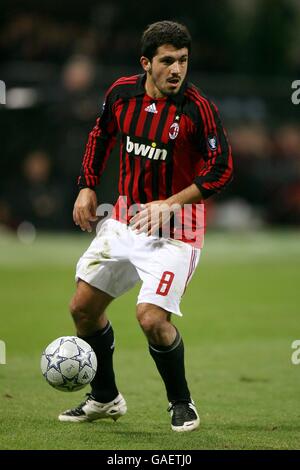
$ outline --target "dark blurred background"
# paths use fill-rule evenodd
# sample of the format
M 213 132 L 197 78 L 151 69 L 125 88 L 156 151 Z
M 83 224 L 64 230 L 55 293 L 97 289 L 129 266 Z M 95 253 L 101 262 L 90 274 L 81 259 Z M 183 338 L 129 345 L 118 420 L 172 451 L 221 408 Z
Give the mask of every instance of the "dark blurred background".
M 218 105 L 233 148 L 235 167 L 235 179 L 226 191 L 208 201 L 208 222 L 213 228 L 248 229 L 269 226 L 300 226 L 300 107 L 291 103 L 292 82 L 300 78 L 300 0 L 211 0 L 207 2 L 152 2 L 147 5 L 135 0 L 126 2 L 86 0 L 82 2 L 38 0 L 0 0 L 0 77 L 7 85 L 6 105 L 0 105 L 1 164 L 0 179 L 0 227 L 4 230 L 15 230 L 25 221 L 40 230 L 75 230 L 72 221 L 72 207 L 77 193 L 76 182 L 87 137 L 101 108 L 105 89 L 116 79 L 123 75 L 140 73 L 139 56 L 139 41 L 145 27 L 155 21 L 166 19 L 182 22 L 188 26 L 193 38 L 193 47 L 190 68 L 190 79 Z M 114 151 L 110 159 L 98 193 L 102 201 L 113 202 L 116 196 L 118 169 L 118 153 Z

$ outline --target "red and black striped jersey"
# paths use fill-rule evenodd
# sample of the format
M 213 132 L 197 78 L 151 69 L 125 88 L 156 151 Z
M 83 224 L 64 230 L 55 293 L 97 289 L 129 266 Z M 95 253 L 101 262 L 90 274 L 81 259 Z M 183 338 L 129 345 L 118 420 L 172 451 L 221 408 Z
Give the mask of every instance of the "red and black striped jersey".
M 231 150 L 215 104 L 208 99 L 192 84 L 184 82 L 178 94 L 159 99 L 154 99 L 147 95 L 144 86 L 146 74 L 119 78 L 110 88 L 106 94 L 102 113 L 89 135 L 78 182 L 80 188 L 96 186 L 104 170 L 107 159 L 120 133 L 120 159 L 119 192 L 121 196 L 126 196 L 129 204 L 142 203 L 165 199 L 194 183 L 198 186 L 204 199 L 224 188 L 232 179 L 232 159 Z

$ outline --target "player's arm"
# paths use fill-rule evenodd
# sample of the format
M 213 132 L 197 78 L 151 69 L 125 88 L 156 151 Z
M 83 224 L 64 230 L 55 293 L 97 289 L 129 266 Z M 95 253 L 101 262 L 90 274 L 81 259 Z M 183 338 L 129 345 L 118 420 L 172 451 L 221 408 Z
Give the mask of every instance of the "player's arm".
M 97 207 L 97 198 L 96 193 L 93 189 L 89 188 L 84 188 L 80 190 L 80 191 L 74 205 L 73 214 L 73 219 L 76 225 L 79 225 L 83 231 L 87 230 L 88 232 L 92 232 L 91 222 L 95 222 L 97 219 L 96 213 Z
M 131 219 L 130 224 L 133 229 L 138 231 L 147 233 L 147 235 L 152 235 L 156 233 L 162 225 L 166 224 L 176 212 L 181 210 L 184 205 L 198 202 L 202 200 L 202 195 L 197 185 L 193 183 L 193 184 L 179 192 L 164 200 L 156 200 L 143 205 L 143 210 L 140 211 Z
M 222 190 L 229 184 L 232 179 L 233 171 L 233 166 L 231 148 L 227 139 L 226 133 L 221 123 L 217 107 L 210 100 L 205 100 L 198 104 L 199 116 L 198 123 L 195 134 L 196 144 L 199 149 L 199 154 L 204 160 L 204 164 L 198 173 L 194 181 L 204 200 L 212 195 Z
M 184 189 L 168 198 L 165 202 L 167 202 L 169 206 L 175 206 L 177 205 L 182 208 L 185 204 L 189 204 L 196 203 L 204 199 L 201 192 L 198 187 L 194 182 L 193 184 Z
M 91 222 L 96 221 L 97 199 L 94 189 L 99 182 L 101 176 L 104 170 L 106 162 L 116 142 L 117 126 L 114 114 L 114 108 L 115 102 L 113 98 L 113 94 L 110 90 L 106 96 L 101 116 L 97 119 L 96 124 L 89 135 L 82 163 L 80 175 L 78 179 L 78 184 L 80 191 L 74 205 L 73 214 L 73 218 L 76 225 L 80 225 L 81 229 L 91 232 Z

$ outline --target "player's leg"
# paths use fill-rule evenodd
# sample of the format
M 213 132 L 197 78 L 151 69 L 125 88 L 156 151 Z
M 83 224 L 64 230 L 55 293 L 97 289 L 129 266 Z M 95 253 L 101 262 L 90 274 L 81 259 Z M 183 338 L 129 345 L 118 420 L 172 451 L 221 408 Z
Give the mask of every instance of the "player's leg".
M 137 318 L 142 329 L 147 338 L 149 345 L 149 350 L 164 381 L 169 402 L 177 400 L 190 400 L 190 393 L 185 376 L 184 361 L 184 351 L 182 338 L 179 332 L 170 320 L 171 314 L 160 307 L 156 305 L 148 303 L 142 303 L 137 305 Z
M 118 394 L 113 367 L 114 337 L 114 331 L 106 315 L 105 310 L 113 299 L 113 297 L 81 280 L 77 282 L 77 288 L 70 304 L 70 310 L 74 321 L 78 336 L 87 342 L 93 349 L 96 355 L 99 366 L 96 373 L 95 377 L 91 383 L 92 389 L 92 394 L 96 401 L 104 403 L 112 401 Z
M 190 431 L 198 427 L 200 422 L 199 417 L 191 397 L 185 375 L 184 354 L 184 345 L 180 334 L 176 327 L 170 321 L 171 314 L 157 305 L 146 303 L 141 303 L 137 305 L 137 317 L 141 327 L 147 337 L 149 345 L 149 351 L 164 382 L 169 402 L 170 403 L 169 410 L 172 416 L 172 429 L 175 431 Z
M 81 336 L 90 336 L 100 329 L 103 329 L 106 325 L 108 321 L 105 312 L 106 309 L 113 299 L 110 295 L 92 286 L 86 282 L 79 279 L 77 284 L 75 293 L 70 302 L 70 310 L 77 332 Z
M 100 230 L 88 249 L 79 260 L 76 271 L 77 290 L 71 302 L 71 311 L 77 330 L 77 334 L 91 345 L 95 352 L 98 360 L 98 368 L 92 384 L 92 394 L 78 407 L 61 414 L 58 419 L 65 421 L 83 421 L 109 417 L 115 419 L 126 412 L 126 404 L 124 398 L 119 394 L 116 386 L 113 368 L 114 336 L 113 330 L 105 314 L 105 309 L 113 299 L 132 287 L 139 278 L 135 269 L 126 258 L 127 246 L 127 227 L 117 221 L 109 220 L 104 222 Z
M 180 309 L 180 301 L 191 278 L 200 257 L 200 250 L 185 243 L 166 239 L 156 239 L 140 234 L 135 236 L 136 240 L 136 248 L 133 253 L 133 262 L 143 282 L 137 301 L 137 316 L 140 324 L 148 340 L 150 353 L 164 382 L 172 416 L 172 429 L 176 431 L 187 431 L 195 429 L 199 424 L 199 418 L 191 398 L 185 375 L 184 354 L 184 345 L 180 333 L 171 322 L 171 314 L 182 316 Z
M 126 403 L 123 397 L 118 391 L 115 380 L 115 376 L 113 368 L 114 336 L 113 329 L 105 313 L 105 309 L 113 299 L 110 295 L 98 289 L 79 279 L 77 285 L 76 292 L 71 301 L 70 305 L 70 309 L 77 331 L 77 335 L 89 344 L 93 349 L 96 355 L 98 363 L 96 374 L 91 384 L 92 388 L 91 392 L 83 402 L 78 407 L 66 411 L 59 415 L 59 421 L 90 421 L 110 417 L 115 420 L 127 412 Z

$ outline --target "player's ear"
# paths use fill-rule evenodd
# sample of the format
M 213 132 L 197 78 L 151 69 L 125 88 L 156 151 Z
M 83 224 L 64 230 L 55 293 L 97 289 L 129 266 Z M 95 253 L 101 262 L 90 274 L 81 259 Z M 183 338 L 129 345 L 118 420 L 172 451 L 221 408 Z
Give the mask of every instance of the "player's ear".
M 144 70 L 144 71 L 149 72 L 151 68 L 151 63 L 149 59 L 147 57 L 143 56 L 140 59 L 140 61 L 141 65 Z

